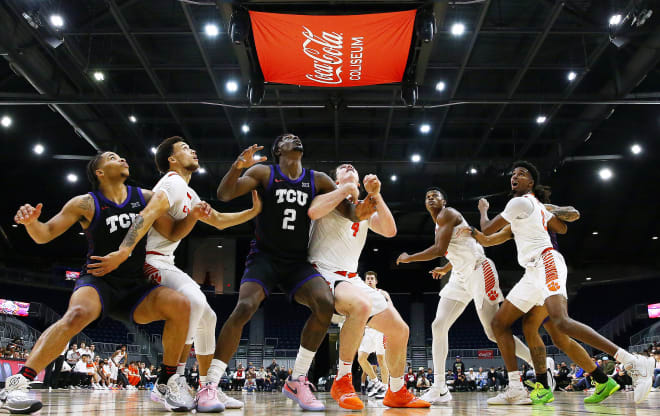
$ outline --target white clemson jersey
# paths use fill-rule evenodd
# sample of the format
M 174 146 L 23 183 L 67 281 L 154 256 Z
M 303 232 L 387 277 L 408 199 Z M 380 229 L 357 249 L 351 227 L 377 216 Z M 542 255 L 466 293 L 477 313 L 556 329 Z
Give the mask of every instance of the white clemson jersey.
M 162 177 L 153 189 L 153 192 L 163 191 L 167 196 L 169 203 L 168 214 L 176 220 L 184 219 L 189 213 L 193 206 L 201 200 L 194 190 L 190 188 L 183 178 L 175 172 L 169 172 Z M 176 249 L 181 241 L 170 241 L 152 227 L 148 232 L 146 248 L 147 252 L 151 252 L 167 256 L 173 256 Z
M 547 228 L 547 223 L 553 216 L 537 198 L 532 194 L 527 194 L 523 196 L 512 198 L 508 203 L 501 215 L 506 220 L 511 224 L 511 228 L 517 248 L 519 264 L 523 267 L 531 266 L 542 254 L 544 250 L 553 247 Z
M 334 210 L 321 218 L 312 222 L 310 229 L 310 235 L 308 253 L 310 263 L 318 264 L 330 269 L 356 272 L 358 267 L 358 261 L 365 244 L 370 223 L 370 219 L 355 223 L 345 218 Z
M 469 234 L 461 233 L 463 229 L 471 227 L 461 215 L 461 224 L 454 226 L 445 257 L 451 262 L 453 272 L 462 275 L 468 275 L 480 264 L 484 261 L 486 257 L 483 247 L 472 237 Z M 439 227 L 436 224 L 436 234 Z

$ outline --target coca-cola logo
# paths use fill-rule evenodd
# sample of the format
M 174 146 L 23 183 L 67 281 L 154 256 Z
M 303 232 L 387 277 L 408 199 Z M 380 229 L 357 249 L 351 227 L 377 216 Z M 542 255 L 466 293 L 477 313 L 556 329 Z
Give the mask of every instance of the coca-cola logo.
M 324 84 L 340 84 L 343 82 L 341 77 L 343 60 L 342 55 L 343 41 L 343 37 L 341 33 L 323 31 L 320 37 L 316 35 L 307 27 L 303 26 L 302 34 L 305 38 L 303 45 L 303 52 L 313 60 L 314 73 L 310 74 L 306 74 L 306 78 L 312 81 Z

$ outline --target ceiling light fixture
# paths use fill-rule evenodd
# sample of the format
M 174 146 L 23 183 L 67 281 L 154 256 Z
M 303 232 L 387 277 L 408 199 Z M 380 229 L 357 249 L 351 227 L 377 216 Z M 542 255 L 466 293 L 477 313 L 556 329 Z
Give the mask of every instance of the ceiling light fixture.
M 33 152 L 38 155 L 41 155 L 44 151 L 45 150 L 43 145 L 39 144 L 36 144 L 33 148 Z
M 603 168 L 599 171 L 599 175 L 602 180 L 606 180 L 606 181 L 612 178 L 613 176 L 613 172 L 608 168 Z
M 444 81 L 438 81 L 435 87 L 436 91 L 441 92 L 445 90 L 446 86 L 446 85 Z
M 236 81 L 231 80 L 226 82 L 226 89 L 227 91 L 232 93 L 237 91 L 238 89 L 238 85 Z
M 219 27 L 215 24 L 211 24 L 211 23 L 205 25 L 204 30 L 205 34 L 209 37 L 217 37 L 219 33 Z
M 411 157 L 411 161 L 415 163 L 417 163 L 421 161 L 421 156 L 418 154 L 413 154 Z
M 73 183 L 77 182 L 78 179 L 77 175 L 73 174 L 74 173 L 69 173 L 66 178 L 68 182 Z
M 547 121 L 547 117 L 544 115 L 539 115 L 538 117 L 537 115 L 536 122 L 538 124 L 542 124 L 546 122 Z
M 633 144 L 630 149 L 633 154 L 637 155 L 641 153 L 643 149 L 642 148 L 639 144 Z
M 197 173 L 204 174 L 206 173 L 206 169 L 204 167 L 200 167 L 197 171 L 199 172 Z
M 250 129 L 249 125 L 245 124 L 244 123 L 241 127 L 241 131 L 244 133 L 248 133 L 250 130 Z
M 157 150 L 157 148 L 155 147 L 151 147 L 151 149 L 150 149 L 153 154 L 156 154 Z
M 59 28 L 63 27 L 64 23 L 64 20 L 61 15 L 57 14 L 52 14 L 49 19 L 52 26 Z
M 622 15 L 620 14 L 615 14 L 611 16 L 609 20 L 609 25 L 612 26 L 616 26 L 620 24 L 622 20 Z
M 454 23 L 451 27 L 451 34 L 455 36 L 460 36 L 464 34 L 465 30 L 465 25 L 462 23 Z
M 573 71 L 570 71 L 567 76 L 568 81 L 574 81 L 576 79 L 577 75 L 577 73 Z
M 430 125 L 425 123 L 420 126 L 420 132 L 424 134 L 430 133 L 431 127 Z
M 397 175 L 392 174 L 390 178 L 392 182 L 396 182 L 398 178 Z
M 98 82 L 103 81 L 104 81 L 105 77 L 104 78 L 104 73 L 99 71 L 95 71 L 93 74 L 94 79 Z
M 12 118 L 8 116 L 4 115 L 0 120 L 0 124 L 4 127 L 7 128 L 11 126 L 12 122 Z
M 137 121 L 138 121 L 136 116 L 131 114 L 129 117 L 129 121 L 133 123 L 137 123 Z

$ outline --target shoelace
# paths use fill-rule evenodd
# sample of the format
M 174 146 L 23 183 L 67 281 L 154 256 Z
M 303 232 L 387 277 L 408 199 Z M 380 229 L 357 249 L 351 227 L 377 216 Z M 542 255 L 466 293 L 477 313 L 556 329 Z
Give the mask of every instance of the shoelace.
M 311 384 L 306 378 L 302 384 L 301 382 L 301 392 L 300 392 L 304 399 L 304 400 L 315 401 L 316 401 L 316 399 L 313 395 L 310 389 L 309 385 L 311 385 Z

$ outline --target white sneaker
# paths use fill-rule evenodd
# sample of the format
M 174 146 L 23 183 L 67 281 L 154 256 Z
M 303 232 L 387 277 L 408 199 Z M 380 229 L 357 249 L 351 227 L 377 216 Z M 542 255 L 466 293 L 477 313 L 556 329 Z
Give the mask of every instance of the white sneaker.
M 547 379 L 548 384 L 550 391 L 554 391 L 556 390 L 556 386 L 557 384 L 553 374 L 553 371 L 555 367 L 555 363 L 554 359 L 550 357 L 546 357 Z
M 380 387 L 379 389 L 374 396 L 375 399 L 384 399 L 385 396 L 388 389 L 388 385 L 384 384 L 386 383 L 379 382 Z
M 446 386 L 444 386 L 445 393 L 442 392 L 442 386 L 435 387 L 435 386 L 428 390 L 425 394 L 420 397 L 422 401 L 423 400 L 428 402 L 432 404 L 437 404 L 450 402 L 452 400 L 452 396 L 450 392 Z
M 370 383 L 369 387 L 367 389 L 367 395 L 368 397 L 372 397 L 376 395 L 382 388 L 383 384 L 380 380 L 377 379 L 376 381 Z
M 498 395 L 487 400 L 487 405 L 528 405 L 532 404 L 527 391 L 522 384 L 518 386 L 513 387 L 509 385 L 501 392 Z
M 636 354 L 634 359 L 630 364 L 625 365 L 625 369 L 632 378 L 634 390 L 634 402 L 639 403 L 646 399 L 651 389 L 653 382 L 653 375 L 655 364 L 655 359 L 652 357 L 648 357 Z
M 5 409 L 14 414 L 29 414 L 37 411 L 42 408 L 42 402 L 32 399 L 28 396 L 29 382 L 25 377 L 20 374 L 16 374 L 7 378 L 5 382 L 5 388 L 0 391 L 0 409 Z
M 219 401 L 224 405 L 226 409 L 240 409 L 244 407 L 244 403 L 238 400 L 226 395 L 218 385 L 217 392 L 217 396 Z
M 155 384 L 150 396 L 152 401 L 162 404 L 168 411 L 183 412 L 190 411 L 195 408 L 195 402 L 193 397 L 191 397 L 188 390 L 180 388 L 178 380 L 179 376 L 175 374 L 168 379 L 167 384 Z

